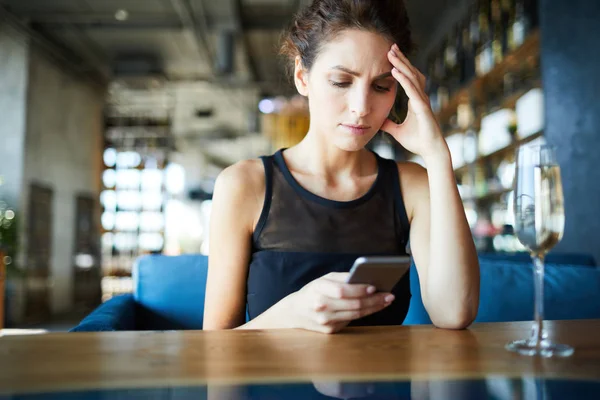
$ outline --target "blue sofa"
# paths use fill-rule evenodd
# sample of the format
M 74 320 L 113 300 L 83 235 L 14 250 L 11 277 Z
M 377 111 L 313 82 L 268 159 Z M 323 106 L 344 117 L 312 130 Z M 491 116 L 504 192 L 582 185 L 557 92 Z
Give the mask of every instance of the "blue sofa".
M 204 255 L 185 255 L 173 257 L 158 255 L 139 258 L 133 269 L 134 293 L 114 297 L 101 305 L 83 320 L 72 332 L 93 331 L 202 329 L 204 298 L 208 260 Z M 480 257 L 481 281 L 481 292 L 480 305 L 476 322 L 489 322 L 533 320 L 533 279 L 532 268 L 527 255 L 482 255 Z M 594 258 L 583 255 L 557 255 L 549 256 L 546 268 L 545 291 L 545 318 L 549 320 L 600 318 L 600 268 L 596 268 Z M 421 300 L 418 275 L 413 264 L 410 276 L 412 299 L 404 325 L 425 324 L 431 323 Z

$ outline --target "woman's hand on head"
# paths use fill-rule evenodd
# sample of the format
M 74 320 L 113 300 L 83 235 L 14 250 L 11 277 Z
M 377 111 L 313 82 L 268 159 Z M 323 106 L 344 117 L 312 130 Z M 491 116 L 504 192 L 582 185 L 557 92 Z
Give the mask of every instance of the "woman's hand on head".
M 407 117 L 400 125 L 388 119 L 380 128 L 392 135 L 406 149 L 421 156 L 426 161 L 432 157 L 436 157 L 441 151 L 445 155 L 448 149 L 431 107 L 429 99 L 425 92 L 426 78 L 417 68 L 412 65 L 408 59 L 400 50 L 397 45 L 393 45 L 387 55 L 390 62 L 393 66 L 392 75 L 400 84 L 409 98 Z
M 298 291 L 287 297 L 285 310 L 291 326 L 295 327 L 328 334 L 337 332 L 344 328 L 353 320 L 375 313 L 389 306 L 393 301 L 393 295 L 389 293 L 374 293 L 375 288 L 365 284 L 351 284 L 345 283 L 350 273 L 330 273 L 311 282 Z

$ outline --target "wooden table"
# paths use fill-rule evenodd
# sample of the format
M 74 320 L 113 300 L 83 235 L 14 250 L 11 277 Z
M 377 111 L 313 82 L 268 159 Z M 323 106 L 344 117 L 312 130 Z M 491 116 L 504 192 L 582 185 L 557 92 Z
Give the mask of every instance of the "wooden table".
M 64 333 L 24 336 L 5 336 L 0 338 L 0 394 L 112 388 L 150 388 L 218 384 L 269 382 L 307 382 L 315 380 L 347 380 L 451 379 L 481 378 L 492 375 L 511 377 L 530 376 L 600 380 L 600 320 L 548 321 L 549 337 L 576 347 L 573 357 L 549 359 L 516 355 L 503 349 L 506 342 L 529 336 L 531 322 L 475 324 L 467 330 L 455 331 L 438 329 L 431 326 L 415 326 L 351 328 L 332 336 L 300 330 L 245 331 L 215 331 Z

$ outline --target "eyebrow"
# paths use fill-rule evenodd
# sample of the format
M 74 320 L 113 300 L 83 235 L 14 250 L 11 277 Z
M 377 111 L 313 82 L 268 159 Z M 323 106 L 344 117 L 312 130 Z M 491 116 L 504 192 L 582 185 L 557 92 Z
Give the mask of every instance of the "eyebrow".
M 359 77 L 360 73 L 351 70 L 347 68 L 340 65 L 338 65 L 331 68 L 332 69 L 339 70 L 347 73 L 351 75 Z M 392 76 L 391 72 L 387 72 L 377 76 L 372 80 L 379 80 Z

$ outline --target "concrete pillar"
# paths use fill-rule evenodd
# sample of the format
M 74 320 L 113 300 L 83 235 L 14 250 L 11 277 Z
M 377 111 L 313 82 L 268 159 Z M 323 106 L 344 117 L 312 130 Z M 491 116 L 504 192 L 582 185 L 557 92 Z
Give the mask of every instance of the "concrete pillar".
M 0 23 L 0 177 L 2 184 L 0 188 L 0 197 L 7 201 L 10 206 L 17 207 L 19 202 L 23 176 L 25 136 L 26 128 L 27 90 L 29 61 L 29 40 L 11 27 Z

